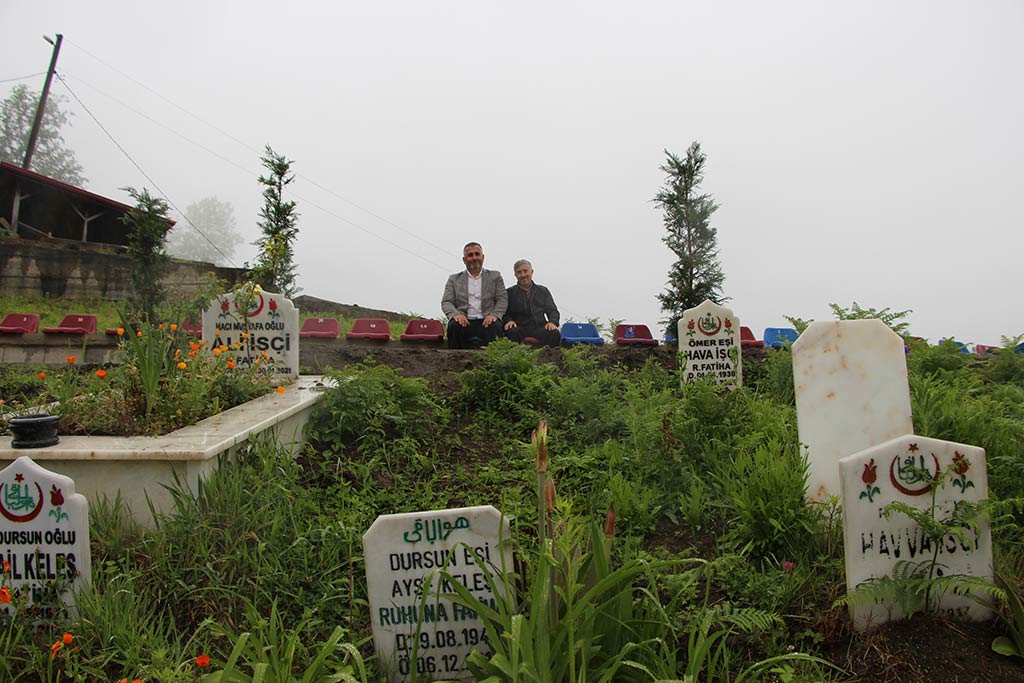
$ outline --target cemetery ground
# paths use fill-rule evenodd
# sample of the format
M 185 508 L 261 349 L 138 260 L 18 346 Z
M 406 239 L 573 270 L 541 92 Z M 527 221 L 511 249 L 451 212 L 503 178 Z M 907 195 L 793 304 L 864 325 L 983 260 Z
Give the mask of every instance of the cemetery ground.
M 597 680 L 620 653 L 628 661 L 611 680 L 735 681 L 751 665 L 750 681 L 1021 681 L 1023 662 L 992 652 L 992 639 L 1022 626 L 1003 608 L 1001 620 L 970 625 L 918 613 L 865 634 L 852 633 L 846 607 L 834 603 L 844 594 L 841 510 L 834 504 L 804 505 L 805 472 L 797 439 L 791 357 L 786 349 L 745 356 L 744 387 L 733 392 L 702 383 L 681 386 L 672 353 L 622 349 L 541 350 L 500 342 L 479 353 L 403 353 L 400 349 L 348 347 L 337 360 L 339 387 L 327 393 L 311 423 L 310 444 L 296 461 L 258 442 L 236 463 L 227 463 L 194 497 L 180 492 L 175 509 L 150 529 L 133 528 L 116 501 L 91 507 L 93 586 L 77 599 L 77 615 L 51 612 L 0 617 L 0 680 L 198 681 L 230 666 L 246 674 L 222 680 L 250 680 L 259 666 L 272 681 L 310 673 L 310 680 L 383 680 L 373 658 L 361 536 L 379 515 L 489 504 L 513 518 L 517 598 L 525 619 L 504 640 L 538 643 L 552 628 L 530 617 L 538 577 L 536 465 L 529 438 L 540 420 L 548 420 L 548 471 L 557 491 L 551 523 L 572 557 L 586 558 L 592 547 L 573 531 L 605 520 L 610 504 L 617 516 L 610 542 L 613 566 L 638 568 L 635 578 L 607 589 L 637 632 L 618 642 L 580 602 L 574 615 L 588 644 L 562 650 L 560 659 L 589 664 L 574 680 Z M 984 360 L 930 347 L 907 356 L 915 434 L 982 446 L 987 450 L 996 570 L 1020 596 L 1024 556 L 1019 497 L 1024 489 L 1024 357 L 1004 351 Z M 352 678 L 318 678 L 328 671 L 349 673 Z

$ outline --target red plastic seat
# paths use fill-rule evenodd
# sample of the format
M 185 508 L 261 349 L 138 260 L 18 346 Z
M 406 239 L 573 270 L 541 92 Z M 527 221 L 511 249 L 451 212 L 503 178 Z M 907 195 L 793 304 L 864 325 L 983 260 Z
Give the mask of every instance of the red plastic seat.
M 741 348 L 763 348 L 764 344 L 763 340 L 757 340 L 754 336 L 751 329 L 746 326 L 741 326 L 740 328 L 741 336 L 740 334 Z
M 69 334 L 74 335 L 95 334 L 97 331 L 97 317 L 93 314 L 72 314 L 64 317 L 60 324 L 55 327 L 45 328 L 41 331 L 46 334 Z
M 621 324 L 616 326 L 613 336 L 614 341 L 616 345 L 658 346 L 659 341 L 653 338 L 649 329 L 646 325 L 638 324 Z
M 997 346 L 991 345 L 975 344 L 975 352 L 980 356 L 985 356 L 990 354 L 999 348 L 1001 348 Z
M 388 341 L 391 339 L 390 323 L 385 319 L 379 318 L 357 318 L 354 322 L 351 331 L 345 335 L 347 340 L 362 339 Z
M 196 338 L 202 338 L 202 323 L 192 323 L 189 319 L 185 319 L 181 324 L 181 328 L 184 332 L 186 334 Z
M 340 338 L 340 328 L 339 321 L 335 318 L 308 318 L 303 323 L 300 329 L 299 336 L 313 338 Z
M 408 322 L 404 331 L 400 336 L 400 341 L 443 341 L 444 337 L 444 326 L 439 320 L 429 319 L 410 319 Z
M 39 314 L 31 313 L 8 313 L 0 323 L 0 333 L 9 334 L 28 334 L 37 332 L 39 325 Z

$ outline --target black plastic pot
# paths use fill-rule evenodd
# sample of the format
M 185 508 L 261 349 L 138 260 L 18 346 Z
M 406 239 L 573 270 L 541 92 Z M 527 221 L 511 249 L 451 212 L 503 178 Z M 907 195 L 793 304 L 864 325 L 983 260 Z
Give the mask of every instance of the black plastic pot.
M 14 437 L 11 443 L 13 448 L 40 448 L 55 445 L 60 441 L 57 432 L 60 415 L 41 414 L 16 416 L 8 418 L 8 426 Z

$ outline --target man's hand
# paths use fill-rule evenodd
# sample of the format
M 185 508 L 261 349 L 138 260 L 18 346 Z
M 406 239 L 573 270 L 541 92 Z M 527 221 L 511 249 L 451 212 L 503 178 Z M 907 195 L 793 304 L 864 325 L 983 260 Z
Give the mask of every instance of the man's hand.
M 452 319 L 458 324 L 463 327 L 467 327 L 469 324 L 468 318 L 460 313 L 455 315 Z
M 549 331 L 558 329 L 558 326 L 551 322 L 547 322 L 545 325 L 545 330 L 549 330 Z
M 485 328 L 490 326 L 492 323 L 497 322 L 498 318 L 492 315 L 487 315 L 484 319 L 482 324 Z M 468 324 L 468 320 L 467 322 L 466 324 Z
M 506 331 L 513 328 L 517 327 L 516 321 L 512 320 L 511 320 L 505 324 L 504 328 Z

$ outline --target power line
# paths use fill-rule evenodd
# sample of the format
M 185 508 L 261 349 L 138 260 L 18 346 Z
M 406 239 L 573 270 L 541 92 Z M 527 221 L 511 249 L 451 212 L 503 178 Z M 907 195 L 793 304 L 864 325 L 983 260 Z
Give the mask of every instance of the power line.
M 80 45 L 69 40 L 65 39 L 68 44 L 72 45 L 101 64 L 193 118 L 233 141 L 249 151 L 262 154 L 263 150 L 252 146 L 182 106 L 172 99 L 165 96 L 147 84 L 135 78 L 89 51 Z M 296 177 L 305 181 L 378 220 L 437 250 L 446 256 L 451 256 L 451 251 L 431 242 L 423 237 L 345 197 L 305 175 L 296 173 Z M 235 166 L 236 164 L 200 145 L 193 143 Z M 152 118 L 136 111 L 136 113 L 156 123 Z M 375 235 L 384 241 L 394 245 L 394 243 L 379 236 Z M 353 222 L 343 219 L 353 225 L 362 228 Z
M 39 72 L 32 74 L 24 76 L 17 77 L 0 80 L 0 83 L 5 83 L 17 81 L 30 79 L 44 74 L 47 72 Z
M 176 206 L 173 201 L 117 141 L 107 129 L 69 86 L 61 74 L 55 74 L 72 96 L 107 136 L 111 141 L 143 176 L 148 180 L 162 197 L 166 200 L 168 204 L 178 212 L 190 226 L 194 229 L 228 262 L 238 269 L 237 264 L 226 254 Z

